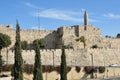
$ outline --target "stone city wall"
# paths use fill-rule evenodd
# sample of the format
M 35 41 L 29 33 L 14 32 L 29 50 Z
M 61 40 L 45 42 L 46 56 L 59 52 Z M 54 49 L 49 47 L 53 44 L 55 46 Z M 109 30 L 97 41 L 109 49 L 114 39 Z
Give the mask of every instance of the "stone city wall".
M 50 44 L 51 45 L 46 47 L 49 48 L 53 48 L 54 45 L 52 45 L 54 41 L 55 43 L 55 37 L 54 39 L 55 35 L 55 34 L 52 33 L 55 31 L 49 30 L 39 30 L 41 31 L 37 30 L 21 30 L 20 34 L 21 36 L 21 41 L 28 41 L 26 42 L 31 43 L 34 41 L 32 40 L 43 38 L 46 43 L 46 44 Z M 6 34 L 10 36 L 11 38 L 12 43 L 10 47 L 12 47 L 15 43 L 15 32 L 16 34 L 15 30 L 14 30 L 11 28 L 0 26 L 0 33 Z
M 120 48 L 120 39 L 114 38 L 106 38 L 102 37 L 101 32 L 101 30 L 97 28 L 93 27 L 95 26 L 89 25 L 87 26 L 87 30 L 84 30 L 84 26 L 74 25 L 76 26 L 63 26 L 61 27 L 56 30 L 50 30 L 52 31 L 48 30 L 21 30 L 20 35 L 21 33 L 21 41 L 25 41 L 24 40 L 28 42 L 28 43 L 32 43 L 33 40 L 43 38 L 46 44 L 46 49 L 58 49 L 62 48 L 60 46 L 64 44 L 66 46 L 73 47 L 75 49 L 79 49 L 84 47 L 82 42 L 78 41 L 75 40 L 79 38 L 82 36 L 84 36 L 86 40 L 86 48 L 90 48 L 94 45 L 96 45 L 101 48 Z M 12 41 L 12 45 L 9 47 L 13 47 L 13 46 L 15 42 L 15 30 L 14 30 L 10 27 L 6 27 L 0 26 L 0 32 L 6 34 L 10 36 Z
M 71 49 L 67 49 L 65 50 L 66 54 L 66 57 L 67 65 L 72 66 L 87 66 L 91 65 L 98 66 L 109 66 L 111 64 L 116 64 L 120 65 L 120 49 L 81 49 L 77 50 Z M 41 54 L 41 58 L 43 66 L 44 65 L 60 65 L 61 59 L 61 49 L 42 49 L 44 50 L 40 50 Z M 34 62 L 35 53 L 34 50 L 26 50 L 28 51 L 23 50 L 22 53 L 23 58 L 25 63 L 28 64 L 33 64 Z M 14 51 L 10 51 L 12 50 L 8 51 L 8 62 L 9 64 L 13 64 L 14 62 Z M 7 52 L 5 51 L 3 51 L 2 54 L 3 57 L 2 57 L 5 62 L 7 61 Z

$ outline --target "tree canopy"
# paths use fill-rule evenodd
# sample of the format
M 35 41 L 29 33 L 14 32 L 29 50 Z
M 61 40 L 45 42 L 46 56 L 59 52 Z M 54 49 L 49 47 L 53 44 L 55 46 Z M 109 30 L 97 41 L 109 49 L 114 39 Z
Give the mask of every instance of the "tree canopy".
M 67 80 L 67 70 L 66 57 L 65 51 L 64 47 L 62 47 L 62 51 L 61 60 L 60 71 L 60 75 L 61 79 L 59 80 Z
M 8 35 L 0 33 L 0 74 L 2 70 L 2 65 L 3 63 L 1 53 L 2 48 L 4 47 L 8 47 L 11 43 L 10 37 Z
M 9 36 L 5 34 L 1 33 L 0 34 L 0 49 L 4 48 L 2 47 L 7 47 L 11 44 L 11 40 Z
M 20 27 L 17 21 L 16 28 L 16 36 L 15 49 L 14 62 L 14 68 L 13 72 L 14 80 L 23 80 L 23 61 L 21 53 L 21 47 L 20 34 Z
M 37 41 L 38 43 L 39 48 L 44 48 L 45 47 L 45 43 L 43 39 L 37 39 L 33 41 L 33 44 L 34 46 Z
M 25 50 L 28 48 L 28 44 L 27 41 L 21 41 L 21 47 L 24 51 Z
M 42 72 L 41 59 L 40 49 L 37 41 L 34 43 L 34 49 L 36 54 L 35 57 L 34 70 L 33 74 L 34 72 L 33 76 L 34 74 L 33 80 L 43 80 Z

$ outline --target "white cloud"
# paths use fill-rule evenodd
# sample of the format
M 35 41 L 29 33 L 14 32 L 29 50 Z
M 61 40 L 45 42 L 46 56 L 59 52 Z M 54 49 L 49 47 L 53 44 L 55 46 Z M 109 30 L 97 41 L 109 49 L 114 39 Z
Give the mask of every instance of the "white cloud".
M 31 8 L 37 9 L 41 9 L 41 8 L 35 5 L 28 2 L 27 2 L 23 4 L 25 4 L 25 5 Z
M 49 18 L 61 20 L 70 21 L 79 22 L 83 22 L 83 17 L 85 10 L 84 8 L 81 8 L 80 11 L 69 11 L 65 10 L 51 9 L 44 9 L 37 6 L 28 2 L 26 2 L 25 5 L 31 8 L 38 9 L 39 9 L 39 12 L 35 12 L 33 15 L 37 17 L 39 16 L 40 17 Z M 98 20 L 90 19 L 89 18 L 89 22 L 95 22 Z
M 82 19 L 76 18 L 72 16 L 78 13 L 71 12 L 67 13 L 69 12 L 57 10 L 49 9 L 47 10 L 45 10 L 38 13 L 35 15 L 42 17 L 50 18 L 62 20 L 75 21 L 82 21 Z
M 107 13 L 109 14 L 105 14 L 102 16 L 114 19 L 120 19 L 120 14 L 119 14 Z
M 38 17 L 38 16 L 41 17 L 50 18 L 62 20 L 71 21 L 79 22 L 83 22 L 83 12 L 81 11 L 82 12 L 72 11 L 59 10 L 53 9 L 45 9 L 47 10 L 43 10 L 34 14 L 34 15 Z M 93 19 L 89 19 L 91 23 L 92 22 L 96 22 L 97 21 Z M 80 17 L 81 17 L 81 18 L 80 19 Z

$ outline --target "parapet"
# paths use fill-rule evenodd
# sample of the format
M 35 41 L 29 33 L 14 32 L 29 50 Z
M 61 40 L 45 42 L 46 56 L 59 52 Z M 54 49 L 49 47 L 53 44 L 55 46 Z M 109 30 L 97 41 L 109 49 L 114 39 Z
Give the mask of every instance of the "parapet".
M 6 25 L 4 25 L 0 24 L 0 28 L 7 29 L 12 29 L 12 24 Z

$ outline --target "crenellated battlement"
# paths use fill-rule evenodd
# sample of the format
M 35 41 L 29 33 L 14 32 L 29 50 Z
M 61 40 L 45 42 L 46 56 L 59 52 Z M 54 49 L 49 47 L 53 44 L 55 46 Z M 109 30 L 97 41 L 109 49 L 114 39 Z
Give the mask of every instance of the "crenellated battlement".
M 120 49 L 115 49 L 105 48 L 101 49 L 103 48 L 98 48 L 94 49 L 88 48 L 90 49 L 65 49 L 67 64 L 67 65 L 71 65 L 76 66 L 76 65 L 80 66 L 84 66 L 88 65 L 87 66 L 91 65 L 91 54 L 93 54 L 94 64 L 96 66 L 100 66 L 104 65 L 104 58 L 105 60 L 106 67 L 107 66 L 111 64 L 118 63 L 116 64 L 120 65 L 120 56 L 119 52 L 120 54 Z M 44 65 L 60 65 L 61 60 L 61 56 L 62 52 L 61 49 L 44 49 L 40 50 L 40 52 L 43 66 Z M 33 50 L 22 50 L 22 55 L 25 63 L 29 64 L 33 64 L 34 63 L 35 51 Z M 9 64 L 13 64 L 14 62 L 14 51 L 10 50 L 8 52 L 8 57 L 9 55 L 8 60 L 9 60 L 8 62 Z M 2 53 L 3 59 L 6 63 L 7 58 L 6 60 L 6 58 L 7 54 L 6 56 L 7 51 L 3 51 Z

